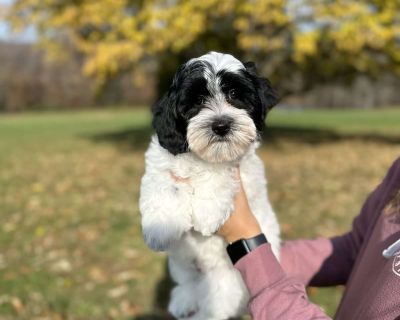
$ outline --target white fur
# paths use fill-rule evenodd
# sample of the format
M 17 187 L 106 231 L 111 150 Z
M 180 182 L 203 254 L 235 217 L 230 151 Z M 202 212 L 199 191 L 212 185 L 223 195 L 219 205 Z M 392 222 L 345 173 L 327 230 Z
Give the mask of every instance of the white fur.
M 235 168 L 239 163 L 242 182 L 251 208 L 273 248 L 273 252 L 278 256 L 280 243 L 278 223 L 267 196 L 263 163 L 256 154 L 257 143 L 253 142 L 243 156 L 237 161 L 218 163 L 210 163 L 203 160 L 192 152 L 185 153 L 174 156 L 160 146 L 156 136 L 154 136 L 146 153 L 146 170 L 141 183 L 140 205 L 143 233 L 149 246 L 157 250 L 168 249 L 170 274 L 177 284 L 172 293 L 169 310 L 175 317 L 182 319 L 193 313 L 189 319 L 197 320 L 224 319 L 241 315 L 246 312 L 249 296 L 239 272 L 234 269 L 226 252 L 226 244 L 221 237 L 213 235 L 223 224 L 233 210 L 233 198 L 239 186 L 233 175 Z M 171 173 L 177 177 L 188 178 L 191 183 L 178 182 L 172 177 Z
M 188 65 L 193 62 L 198 61 L 203 61 L 208 63 L 211 68 L 205 68 L 204 73 L 204 77 L 208 80 L 207 87 L 209 91 L 215 95 L 216 94 L 220 93 L 220 86 L 219 81 L 220 79 L 216 76 L 218 72 L 222 70 L 231 72 L 236 73 L 241 70 L 245 69 L 244 65 L 237 59 L 233 56 L 229 54 L 225 54 L 217 52 L 212 51 L 197 58 L 193 58 L 187 62 Z
M 254 123 L 245 110 L 235 108 L 224 101 L 221 103 L 216 99 L 212 99 L 207 105 L 207 107 L 202 110 L 195 116 L 189 120 L 187 131 L 187 138 L 189 149 L 201 158 L 209 162 L 218 162 L 220 163 L 233 161 L 239 158 L 245 153 L 251 143 L 256 140 L 257 135 L 257 131 Z M 211 127 L 211 123 L 216 119 L 226 116 L 233 120 L 232 130 L 222 139 L 213 133 Z
M 208 62 L 212 67 L 215 73 L 220 70 L 224 70 L 232 72 L 236 72 L 242 69 L 245 69 L 244 65 L 237 59 L 233 56 L 229 54 L 226 54 L 212 51 L 208 53 L 196 58 L 194 58 L 188 61 L 188 65 L 189 64 L 194 61 L 199 61 L 199 60 Z

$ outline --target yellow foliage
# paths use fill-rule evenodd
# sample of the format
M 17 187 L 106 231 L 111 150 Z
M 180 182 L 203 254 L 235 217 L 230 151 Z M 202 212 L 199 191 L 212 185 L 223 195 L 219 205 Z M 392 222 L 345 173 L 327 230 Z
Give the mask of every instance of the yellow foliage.
M 328 34 L 335 44 L 337 49 L 352 54 L 356 54 L 365 49 L 381 50 L 384 52 L 387 46 L 395 41 L 400 34 L 398 33 L 400 13 L 399 14 L 400 2 L 388 0 L 372 1 L 351 1 L 339 0 L 327 3 L 323 2 L 317 7 L 317 12 L 321 20 L 331 22 L 332 26 Z M 374 3 L 382 7 L 381 8 L 373 6 Z
M 296 33 L 294 39 L 294 49 L 293 56 L 294 60 L 300 63 L 304 61 L 306 57 L 314 56 L 317 54 L 318 50 L 317 44 L 320 36 L 317 31 L 309 31 L 311 32 Z
M 125 69 L 131 69 L 145 59 L 156 57 L 166 52 L 179 53 L 191 47 L 202 36 L 210 32 L 216 34 L 218 39 L 224 39 L 227 28 L 235 33 L 236 41 L 231 44 L 232 49 L 246 52 L 266 55 L 279 54 L 283 51 L 289 52 L 289 56 L 297 64 L 305 63 L 306 59 L 318 59 L 320 40 L 330 44 L 332 52 L 337 52 L 336 56 L 357 68 L 367 69 L 370 61 L 374 59 L 368 50 L 379 51 L 397 64 L 400 60 L 397 40 L 400 35 L 399 20 L 400 2 L 389 0 L 361 0 L 357 1 L 343 0 L 332 1 L 328 0 L 301 0 L 301 6 L 309 8 L 310 14 L 306 23 L 307 28 L 302 28 L 296 13 L 289 13 L 287 0 L 234 0 L 230 1 L 212 0 L 193 1 L 189 0 L 168 1 L 164 0 L 91 0 L 71 1 L 49 0 L 16 0 L 9 15 L 9 21 L 16 27 L 35 25 L 45 46 L 53 53 L 55 44 L 68 37 L 79 51 L 85 54 L 86 60 L 84 72 L 90 75 L 95 75 L 100 84 L 111 75 Z

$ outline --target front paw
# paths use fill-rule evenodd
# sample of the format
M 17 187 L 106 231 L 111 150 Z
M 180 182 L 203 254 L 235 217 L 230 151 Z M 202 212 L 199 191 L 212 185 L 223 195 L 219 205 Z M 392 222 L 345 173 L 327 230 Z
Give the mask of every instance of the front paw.
M 190 319 L 194 317 L 198 313 L 199 309 L 197 302 L 197 298 L 195 294 L 195 288 L 190 285 L 179 285 L 172 290 L 171 295 L 171 299 L 168 306 L 168 310 L 175 318 L 180 319 Z
M 139 204 L 142 217 L 142 230 L 146 244 L 152 249 L 156 251 L 164 251 L 170 249 L 183 234 L 192 228 L 190 200 L 190 195 L 183 191 L 173 185 L 169 185 L 159 190 L 154 186 L 148 187 L 145 184 L 142 188 Z
M 145 242 L 152 250 L 157 251 L 166 251 L 173 247 L 176 242 L 181 238 L 185 230 L 177 227 L 164 225 L 166 224 L 158 223 L 160 224 L 155 224 L 144 226 L 142 226 L 142 230 Z
M 215 233 L 222 226 L 229 216 L 233 210 L 233 206 L 230 206 L 226 204 L 221 208 L 222 206 L 216 202 L 211 200 L 203 200 L 196 203 L 193 210 L 193 226 L 194 230 L 200 232 L 204 236 L 209 236 Z

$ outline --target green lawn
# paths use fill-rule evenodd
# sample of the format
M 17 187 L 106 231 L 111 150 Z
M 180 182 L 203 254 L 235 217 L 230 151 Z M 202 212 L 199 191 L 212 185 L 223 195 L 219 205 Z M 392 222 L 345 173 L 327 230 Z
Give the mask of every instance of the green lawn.
M 137 203 L 140 178 L 143 172 L 143 155 L 151 134 L 149 113 L 145 109 L 135 110 L 112 110 L 6 115 L 0 116 L 0 319 L 166 319 L 165 305 L 171 284 L 166 274 L 165 255 L 152 252 L 145 247 L 141 237 Z M 271 112 L 263 145 L 259 153 L 266 165 L 271 200 L 278 214 L 284 239 L 303 237 L 329 236 L 346 231 L 366 196 L 379 182 L 394 159 L 400 155 L 400 110 L 354 111 L 287 111 L 276 109 Z M 342 288 L 309 290 L 310 297 L 332 315 L 341 295 Z
M 398 109 L 378 109 L 374 110 L 324 110 L 284 111 L 282 110 L 272 111 L 269 121 L 271 124 L 275 124 L 282 126 L 301 128 L 330 129 L 337 130 L 341 132 L 353 133 L 357 132 L 372 133 L 397 134 L 400 130 L 400 113 Z

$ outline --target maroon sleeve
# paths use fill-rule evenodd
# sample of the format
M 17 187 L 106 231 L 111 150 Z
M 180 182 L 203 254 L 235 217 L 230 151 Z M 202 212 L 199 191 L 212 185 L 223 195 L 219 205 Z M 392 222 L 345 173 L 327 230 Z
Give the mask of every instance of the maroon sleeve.
M 303 240 L 289 241 L 282 245 L 281 252 L 281 264 L 285 272 L 290 276 L 294 277 L 305 285 L 316 286 L 328 286 L 346 284 L 356 259 L 365 240 L 369 236 L 382 209 L 387 200 L 386 198 L 391 196 L 388 191 L 391 187 L 396 171 L 400 171 L 400 160 L 397 160 L 388 172 L 384 180 L 370 195 L 364 204 L 360 213 L 353 222 L 351 231 L 341 236 L 335 237 L 328 239 L 320 238 L 312 240 Z
M 331 239 L 322 238 L 318 238 L 313 240 L 302 240 L 288 241 L 283 244 L 281 248 L 280 258 L 280 262 L 283 269 L 288 275 L 294 278 L 304 285 L 308 285 L 313 277 L 322 270 L 322 266 L 327 259 L 332 256 L 333 250 Z M 327 278 L 329 279 L 329 275 L 325 273 Z
M 285 272 L 290 276 L 294 277 L 304 285 L 315 286 L 328 286 L 346 284 L 348 278 L 352 269 L 357 255 L 363 241 L 363 235 L 359 227 L 362 220 L 360 216 L 354 222 L 354 226 L 352 231 L 342 236 L 336 237 L 330 239 L 320 238 L 312 240 L 299 240 L 286 242 L 282 247 L 281 252 L 281 265 Z
M 330 319 L 319 307 L 309 302 L 303 284 L 293 278 L 287 276 L 272 252 L 270 244 L 264 244 L 248 254 L 237 262 L 235 266 L 240 272 L 248 288 L 251 298 L 249 305 L 249 310 L 253 319 L 257 320 L 266 319 L 282 320 L 293 319 L 301 320 L 324 319 Z

